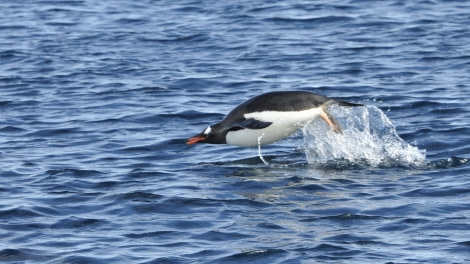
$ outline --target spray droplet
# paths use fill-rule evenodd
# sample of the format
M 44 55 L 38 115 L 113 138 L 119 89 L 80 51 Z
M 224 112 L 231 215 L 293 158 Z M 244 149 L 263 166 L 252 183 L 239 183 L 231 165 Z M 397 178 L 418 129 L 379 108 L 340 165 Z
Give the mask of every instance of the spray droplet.
M 269 165 L 269 164 L 264 158 L 262 155 L 261 148 L 261 141 L 262 137 L 266 134 L 264 132 L 262 135 L 257 138 L 258 148 L 258 154 L 260 158 L 263 162 L 265 165 Z

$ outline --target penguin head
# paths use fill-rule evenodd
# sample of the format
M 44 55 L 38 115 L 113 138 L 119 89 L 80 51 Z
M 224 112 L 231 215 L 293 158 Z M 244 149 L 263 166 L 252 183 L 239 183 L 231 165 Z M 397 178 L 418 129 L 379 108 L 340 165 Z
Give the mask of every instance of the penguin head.
M 203 143 L 220 144 L 225 144 L 226 142 L 226 135 L 228 131 L 223 129 L 220 129 L 218 124 L 210 126 L 209 126 L 202 131 L 202 132 L 197 135 L 192 137 L 187 140 L 187 144 Z

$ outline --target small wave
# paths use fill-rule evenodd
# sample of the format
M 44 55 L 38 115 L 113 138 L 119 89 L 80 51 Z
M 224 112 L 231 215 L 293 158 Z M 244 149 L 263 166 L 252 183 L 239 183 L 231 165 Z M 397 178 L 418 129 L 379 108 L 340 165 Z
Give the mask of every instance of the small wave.
M 12 126 L 11 125 L 7 126 L 0 128 L 0 133 L 4 134 L 19 133 L 26 131 L 25 129 L 15 126 Z
M 246 250 L 242 252 L 232 254 L 232 255 L 225 256 L 217 260 L 216 262 L 227 263 L 273 263 L 277 259 L 286 257 L 289 253 L 285 250 L 274 248 L 267 248 L 269 249 L 250 250 Z M 291 261 L 295 263 L 297 261 Z M 290 261 L 285 261 L 288 262 Z
M 0 251 L 0 262 L 18 263 L 22 263 L 36 261 L 39 263 L 42 262 L 48 262 L 46 261 L 50 259 L 50 256 L 48 256 L 42 251 L 30 248 L 24 248 L 16 249 L 10 248 L 6 248 L 1 250 Z
M 343 134 L 337 134 L 327 127 L 323 120 L 318 119 L 303 128 L 303 133 L 307 159 L 310 164 L 338 168 L 347 168 L 361 166 L 384 167 L 394 167 L 398 166 L 413 167 L 422 167 L 425 163 L 425 150 L 421 150 L 414 146 L 411 146 L 399 137 L 393 124 L 381 110 L 374 106 L 367 106 L 363 107 L 331 107 L 330 110 L 332 114 L 342 126 L 343 130 Z
M 1 219 L 3 220 L 10 219 L 25 219 L 39 217 L 43 215 L 41 214 L 33 211 L 29 209 L 21 208 L 10 208 L 12 209 L 0 210 Z
M 81 218 L 73 216 L 68 218 L 62 219 L 51 225 L 52 230 L 53 229 L 59 229 L 82 228 L 86 229 L 87 228 L 93 228 L 100 225 L 104 225 L 108 223 L 108 221 L 99 219 L 87 218 Z
M 459 166 L 466 164 L 468 164 L 468 159 L 466 158 L 453 156 L 447 159 L 442 159 L 431 161 L 426 164 L 426 168 L 431 169 L 442 169 L 451 168 Z
M 353 18 L 346 16 L 326 16 L 322 17 L 308 17 L 304 18 L 294 17 L 296 18 L 288 17 L 274 17 L 268 19 L 275 22 L 290 23 L 316 23 L 320 24 L 331 23 L 345 23 L 354 20 Z

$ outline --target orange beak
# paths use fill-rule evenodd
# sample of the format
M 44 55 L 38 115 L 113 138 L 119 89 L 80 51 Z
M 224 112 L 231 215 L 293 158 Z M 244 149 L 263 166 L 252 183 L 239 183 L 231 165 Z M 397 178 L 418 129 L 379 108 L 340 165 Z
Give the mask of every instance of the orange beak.
M 198 135 L 193 137 L 192 137 L 188 139 L 186 144 L 194 144 L 199 142 L 204 141 L 207 139 L 203 137 L 204 136 Z

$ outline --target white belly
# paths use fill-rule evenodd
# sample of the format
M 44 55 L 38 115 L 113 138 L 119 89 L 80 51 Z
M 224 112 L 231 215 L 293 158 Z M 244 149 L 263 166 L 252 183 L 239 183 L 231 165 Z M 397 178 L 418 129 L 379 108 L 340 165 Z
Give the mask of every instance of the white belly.
M 244 129 L 228 132 L 226 136 L 227 144 L 245 147 L 254 147 L 258 146 L 258 139 L 261 145 L 266 145 L 275 142 L 291 135 L 309 122 L 318 117 L 322 110 L 319 106 L 319 108 L 314 108 L 302 111 L 283 112 L 273 111 L 248 113 L 243 116 L 246 118 L 252 118 L 261 121 L 274 123 L 263 129 Z

